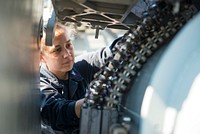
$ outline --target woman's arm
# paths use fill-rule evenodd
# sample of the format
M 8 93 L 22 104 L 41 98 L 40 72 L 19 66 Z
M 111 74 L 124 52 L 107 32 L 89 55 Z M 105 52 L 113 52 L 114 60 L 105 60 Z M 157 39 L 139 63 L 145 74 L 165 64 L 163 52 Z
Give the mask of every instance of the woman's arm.
M 81 55 L 75 58 L 75 62 L 82 61 L 80 60 L 85 60 L 90 64 L 93 66 L 97 66 L 95 67 L 101 68 L 104 64 L 105 66 L 106 60 L 110 57 L 112 57 L 112 53 L 109 47 L 105 47 L 105 48 L 98 50 L 94 52 L 90 52 L 86 54 Z
M 75 107 L 75 111 L 78 118 L 80 118 L 80 114 L 81 108 L 84 102 L 84 99 L 79 99 L 81 100 L 76 101 Z

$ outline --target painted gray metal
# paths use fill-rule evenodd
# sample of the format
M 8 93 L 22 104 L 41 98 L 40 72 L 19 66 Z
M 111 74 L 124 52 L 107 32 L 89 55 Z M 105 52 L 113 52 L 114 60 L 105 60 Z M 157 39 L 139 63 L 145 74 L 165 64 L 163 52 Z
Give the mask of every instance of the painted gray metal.
M 200 55 L 200 48 L 199 44 L 200 40 L 199 36 L 200 34 L 200 29 L 199 25 L 200 19 L 200 14 L 198 13 L 179 33 L 174 39 L 161 58 L 160 61 L 155 69 L 155 71 L 152 75 L 151 80 L 147 88 L 145 93 L 141 111 L 142 119 L 140 134 L 190 134 L 199 134 L 200 132 L 199 126 L 200 120 L 200 107 L 199 109 L 200 94 L 199 90 L 200 84 L 200 61 L 199 63 Z
M 38 88 L 39 82 L 39 57 L 38 42 L 37 38 L 39 34 L 39 25 L 40 19 L 42 15 L 42 11 L 43 5 L 42 0 L 19 0 L 21 1 L 11 0 L 6 1 L 4 0 L 0 0 L 0 134 L 37 134 L 41 133 L 40 128 L 39 101 L 39 92 Z

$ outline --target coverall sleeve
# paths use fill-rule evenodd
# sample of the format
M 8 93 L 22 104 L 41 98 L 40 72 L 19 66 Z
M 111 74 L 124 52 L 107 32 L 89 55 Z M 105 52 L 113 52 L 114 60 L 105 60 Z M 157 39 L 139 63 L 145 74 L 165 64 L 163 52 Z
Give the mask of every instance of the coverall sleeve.
M 64 130 L 64 128 L 72 126 L 78 126 L 78 124 L 79 118 L 76 116 L 75 111 L 75 105 L 76 101 L 72 100 L 66 100 L 58 91 L 58 90 L 46 84 L 45 81 L 41 81 L 40 84 L 40 89 L 42 93 L 42 100 L 41 113 L 42 121 L 51 126 L 53 129 L 58 128 L 61 130 Z
M 99 68 L 100 68 L 105 65 L 106 61 L 109 57 L 112 57 L 112 53 L 109 47 L 105 47 L 102 49 L 98 50 L 94 52 L 89 52 L 89 53 L 78 56 L 75 58 L 75 62 L 82 61 L 80 60 L 85 60 L 90 64 L 93 66 L 95 66 Z

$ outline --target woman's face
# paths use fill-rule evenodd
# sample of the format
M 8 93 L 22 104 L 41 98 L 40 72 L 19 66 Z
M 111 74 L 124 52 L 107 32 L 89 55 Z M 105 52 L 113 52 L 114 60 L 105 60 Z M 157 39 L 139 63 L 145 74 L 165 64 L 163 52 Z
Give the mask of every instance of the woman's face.
M 63 79 L 62 78 L 62 76 L 69 72 L 72 68 L 74 63 L 74 48 L 66 32 L 63 31 L 65 30 L 60 29 L 57 31 L 55 31 L 54 41 L 52 46 L 48 46 L 44 47 L 46 48 L 43 55 L 42 56 L 44 62 L 46 63 L 47 67 L 49 70 L 51 72 L 59 78 Z

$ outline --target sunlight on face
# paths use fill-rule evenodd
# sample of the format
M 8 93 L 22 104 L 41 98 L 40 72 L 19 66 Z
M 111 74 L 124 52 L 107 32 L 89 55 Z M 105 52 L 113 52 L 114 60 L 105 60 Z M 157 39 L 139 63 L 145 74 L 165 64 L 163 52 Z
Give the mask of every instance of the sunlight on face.
M 74 48 L 68 36 L 66 29 L 63 27 L 57 26 L 55 30 L 55 32 L 54 41 L 52 46 L 45 46 L 44 51 L 42 55 L 43 59 L 43 62 L 46 63 L 47 67 L 49 70 L 51 72 L 59 78 L 61 79 L 65 79 L 65 78 L 68 73 L 72 68 L 74 63 Z M 43 42 L 44 44 L 44 39 Z

